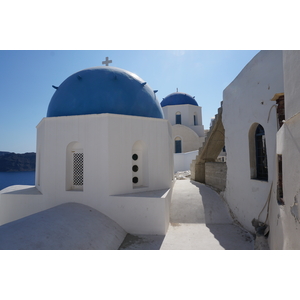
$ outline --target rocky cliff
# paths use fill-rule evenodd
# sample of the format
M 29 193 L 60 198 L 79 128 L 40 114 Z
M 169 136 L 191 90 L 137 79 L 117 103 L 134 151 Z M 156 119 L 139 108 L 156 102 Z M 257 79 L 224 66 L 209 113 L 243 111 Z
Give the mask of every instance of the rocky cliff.
M 35 171 L 35 166 L 36 154 L 32 152 L 33 153 L 16 154 L 16 153 L 0 151 L 0 172 L 10 172 L 31 171 Z

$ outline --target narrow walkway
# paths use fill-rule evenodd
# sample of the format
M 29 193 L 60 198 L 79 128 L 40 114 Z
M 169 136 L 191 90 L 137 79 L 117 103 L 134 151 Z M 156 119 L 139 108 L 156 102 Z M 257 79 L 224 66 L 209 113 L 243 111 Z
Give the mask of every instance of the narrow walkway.
M 252 235 L 238 226 L 234 225 L 226 204 L 217 193 L 206 185 L 194 181 L 186 180 L 176 180 L 174 186 L 170 211 L 170 223 L 169 228 L 165 236 L 146 235 L 136 236 L 128 234 L 119 249 L 122 250 L 217 250 L 254 250 L 254 243 Z
M 160 248 L 162 250 L 253 250 L 254 246 L 252 235 L 235 225 L 234 225 L 228 209 L 225 203 L 217 193 L 205 185 L 194 181 L 186 180 L 178 180 L 175 182 L 172 199 L 170 218 L 170 226 Z

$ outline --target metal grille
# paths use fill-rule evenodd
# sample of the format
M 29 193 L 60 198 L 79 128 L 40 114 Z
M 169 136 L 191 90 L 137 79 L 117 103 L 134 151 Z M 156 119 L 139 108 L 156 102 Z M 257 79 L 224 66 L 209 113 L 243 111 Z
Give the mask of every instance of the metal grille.
M 73 185 L 80 186 L 84 185 L 83 184 L 83 153 L 73 153 Z

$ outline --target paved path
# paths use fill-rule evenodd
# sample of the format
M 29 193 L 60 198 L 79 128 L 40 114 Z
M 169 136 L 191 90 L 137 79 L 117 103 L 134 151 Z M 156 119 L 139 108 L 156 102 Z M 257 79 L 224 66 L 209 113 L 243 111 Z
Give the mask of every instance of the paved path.
M 187 250 L 252 250 L 254 246 L 252 235 L 242 229 L 234 224 L 226 204 L 216 192 L 204 184 L 188 180 L 177 180 L 174 185 L 171 205 L 170 220 L 170 226 L 165 236 L 136 236 L 128 235 L 120 248 L 123 250 Z
M 224 249 L 229 250 L 252 250 L 254 246 L 253 240 L 250 234 L 234 224 L 226 204 L 216 192 L 205 185 L 194 181 L 186 180 L 178 180 L 175 182 L 172 199 L 170 218 L 170 226 L 160 248 L 162 250 L 220 250 Z

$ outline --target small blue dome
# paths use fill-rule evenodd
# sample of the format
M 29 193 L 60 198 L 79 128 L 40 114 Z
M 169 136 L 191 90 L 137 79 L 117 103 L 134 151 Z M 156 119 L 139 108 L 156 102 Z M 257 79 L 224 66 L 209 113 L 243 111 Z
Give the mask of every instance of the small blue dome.
M 83 70 L 76 73 L 67 78 L 57 89 L 53 96 L 48 106 L 47 117 L 52 117 L 76 115 L 95 114 L 107 113 L 158 118 L 163 118 L 163 112 L 154 92 L 145 81 L 133 73 L 116 67 L 106 67 L 102 66 Z
M 165 97 L 161 103 L 161 107 L 167 106 L 170 105 L 181 105 L 188 104 L 198 106 L 198 105 L 195 99 L 191 96 L 185 93 L 177 92 L 175 92 Z

